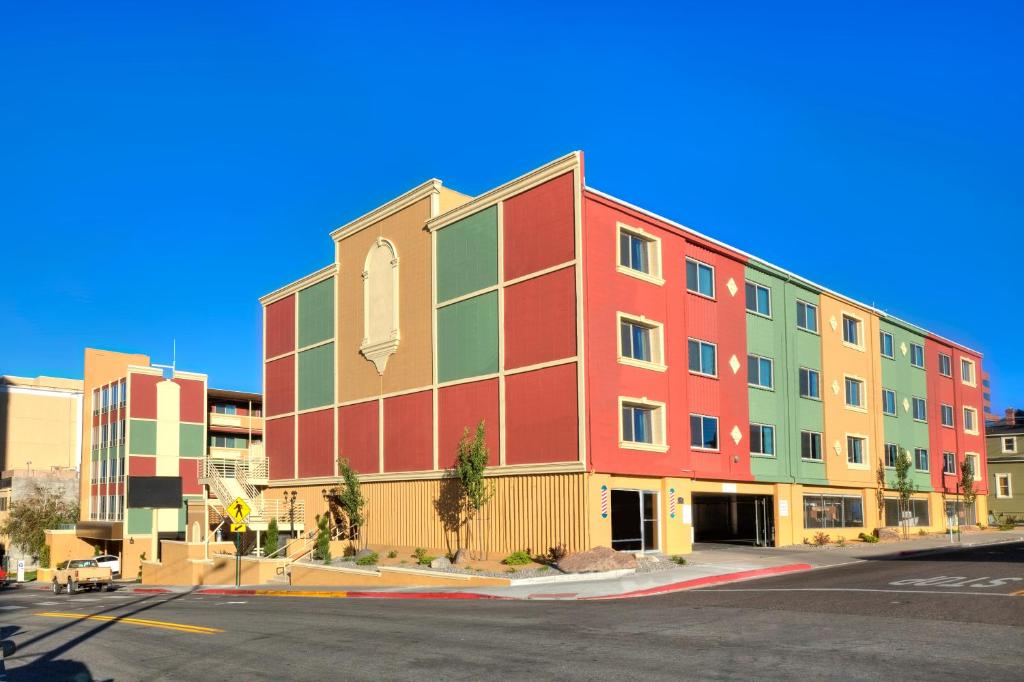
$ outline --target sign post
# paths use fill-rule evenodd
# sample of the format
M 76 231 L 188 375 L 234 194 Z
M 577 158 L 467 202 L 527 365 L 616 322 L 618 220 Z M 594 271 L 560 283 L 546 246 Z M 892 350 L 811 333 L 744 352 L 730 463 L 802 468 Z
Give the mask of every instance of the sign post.
M 247 531 L 247 523 L 251 510 L 249 506 L 243 498 L 237 497 L 228 507 L 227 511 L 233 522 L 230 527 L 235 536 L 236 556 L 236 587 L 240 586 L 241 535 Z

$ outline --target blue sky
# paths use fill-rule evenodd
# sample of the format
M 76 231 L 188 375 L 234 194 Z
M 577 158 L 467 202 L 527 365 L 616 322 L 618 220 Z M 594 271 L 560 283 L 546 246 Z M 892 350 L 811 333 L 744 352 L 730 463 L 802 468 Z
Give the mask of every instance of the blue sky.
M 260 389 L 260 296 L 331 261 L 330 230 L 431 176 L 473 195 L 576 148 L 586 151 L 588 183 L 982 351 L 993 380 L 994 409 L 1024 404 L 1024 364 L 1020 360 L 1019 274 L 1024 213 L 1024 51 L 1020 47 L 1024 8 L 1020 3 L 713 3 L 519 4 L 514 13 L 501 3 L 378 5 L 354 10 L 337 3 L 74 3 L 8 5 L 0 26 L 0 244 L 0 374 L 81 376 L 84 346 L 146 353 L 165 363 L 176 338 L 179 368 L 208 372 L 213 387 Z

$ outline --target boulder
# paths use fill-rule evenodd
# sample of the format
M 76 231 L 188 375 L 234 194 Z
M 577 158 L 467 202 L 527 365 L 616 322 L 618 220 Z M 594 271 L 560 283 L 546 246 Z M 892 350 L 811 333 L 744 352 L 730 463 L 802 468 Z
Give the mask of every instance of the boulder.
M 607 547 L 596 547 L 590 550 L 573 554 L 564 558 L 558 562 L 558 569 L 566 573 L 587 573 L 637 568 L 637 560 L 633 554 L 616 551 Z
M 447 568 L 451 566 L 451 561 L 447 557 L 441 556 L 443 557 L 438 557 L 432 560 L 429 566 L 434 569 L 443 569 Z
M 372 555 L 374 552 L 368 549 L 364 549 L 357 551 L 353 559 L 357 560 L 363 557 Z
M 890 528 L 880 528 L 875 530 L 876 537 L 878 537 L 880 541 L 889 541 L 900 540 L 902 537 L 901 533 L 898 529 Z
M 463 565 L 469 562 L 469 555 L 465 548 L 459 548 L 455 554 L 454 558 L 451 563 L 456 566 Z

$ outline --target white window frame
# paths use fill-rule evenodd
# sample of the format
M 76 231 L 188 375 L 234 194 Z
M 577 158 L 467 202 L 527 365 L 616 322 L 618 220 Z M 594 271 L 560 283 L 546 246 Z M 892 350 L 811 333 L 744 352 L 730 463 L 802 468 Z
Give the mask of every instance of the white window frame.
M 802 461 L 824 463 L 824 449 L 823 436 L 822 432 L 807 430 L 801 430 L 800 456 Z M 803 434 L 808 434 L 813 436 L 817 436 L 818 450 L 819 458 L 812 458 L 804 457 L 802 443 L 803 445 Z
M 951 355 L 944 353 L 938 353 L 938 373 L 942 376 L 951 377 L 952 358 Z M 948 371 L 944 372 L 943 369 L 943 361 L 945 358 L 946 366 Z
M 977 383 L 976 364 L 974 361 L 967 358 L 961 357 L 961 382 L 965 385 L 973 387 L 976 387 Z M 963 377 L 963 372 L 965 365 L 970 367 L 970 380 L 965 380 Z
M 927 399 L 916 396 L 912 396 L 911 401 L 911 413 L 913 420 L 919 423 L 927 423 Z M 924 417 L 923 419 L 916 417 L 915 411 L 916 401 L 920 401 L 924 408 Z
M 700 417 L 702 420 L 702 431 L 703 429 L 703 419 L 714 419 L 718 425 L 717 431 L 718 437 L 718 448 L 709 448 L 701 446 L 696 446 L 692 444 L 693 433 L 690 434 L 691 441 L 689 445 L 691 450 L 706 452 L 721 452 L 722 440 L 721 421 L 718 416 L 698 413 L 688 413 L 688 425 L 691 417 Z M 703 436 L 703 430 L 701 435 Z
M 942 403 L 944 404 L 940 404 L 940 425 L 947 428 L 955 428 L 955 413 L 952 405 Z M 948 414 L 949 418 L 949 422 L 947 423 L 944 417 Z
M 664 285 L 664 280 L 662 272 L 661 242 L 660 238 L 640 228 L 631 226 L 621 222 L 617 222 L 615 241 L 616 247 L 616 266 L 617 272 L 660 286 Z M 620 235 L 624 233 L 642 240 L 646 242 L 648 247 L 648 265 L 651 272 L 647 273 L 622 265 L 621 242 Z
M 972 435 L 979 435 L 978 425 L 978 411 L 976 408 L 964 406 L 963 409 L 963 419 L 964 433 Z M 969 412 L 972 415 L 973 429 L 968 428 L 968 420 L 967 416 Z
M 915 447 L 914 450 L 914 460 L 913 464 L 915 471 L 922 472 L 926 472 L 930 471 L 930 456 L 927 448 Z M 923 469 L 918 467 L 918 455 L 919 451 L 925 453 L 925 462 L 927 466 Z
M 911 343 L 909 344 L 908 354 L 911 366 L 920 369 L 925 369 L 925 350 L 923 345 L 915 343 Z M 914 363 L 914 348 L 919 348 L 921 352 L 921 365 Z
M 635 397 L 619 396 L 618 401 L 618 420 L 619 448 L 654 452 L 665 452 L 669 449 L 666 436 L 666 403 L 652 400 L 645 397 Z M 652 443 L 629 441 L 623 440 L 623 422 L 622 413 L 624 407 L 639 407 L 651 410 Z
M 821 323 L 819 306 L 817 304 L 811 303 L 802 299 L 797 299 L 796 301 L 798 308 L 796 312 L 796 325 L 797 329 L 816 335 L 820 335 Z M 799 318 L 798 312 L 800 303 L 809 309 L 813 309 L 815 321 L 816 329 L 813 330 L 807 327 L 801 327 L 798 322 Z
M 899 446 L 894 443 L 885 443 L 883 447 L 883 464 L 886 469 L 895 469 L 895 464 L 899 457 Z M 889 464 L 887 460 L 890 449 L 894 449 L 895 453 L 892 464 Z
M 966 451 L 964 457 L 965 460 L 970 460 L 972 465 L 972 469 L 975 485 L 982 479 L 981 472 L 981 459 L 979 454 L 971 451 Z
M 667 371 L 667 366 L 664 362 L 665 355 L 664 350 L 664 327 L 663 323 L 651 320 L 642 315 L 638 316 L 617 310 L 616 317 L 616 343 L 618 364 L 627 365 L 662 372 Z M 621 327 L 623 322 L 647 328 L 650 332 L 651 361 L 638 360 L 623 354 L 621 335 Z
M 896 394 L 895 390 L 884 388 L 882 388 L 882 411 L 883 415 L 892 416 L 897 416 L 898 410 L 896 400 Z M 892 402 L 893 412 L 886 411 L 886 405 L 885 394 L 892 394 Z M 845 381 L 844 383 L 844 390 L 845 388 Z M 844 399 L 845 401 L 845 394 Z
M 718 344 L 695 337 L 687 337 L 687 362 L 688 372 L 693 375 L 716 379 L 718 378 L 718 374 L 717 370 L 719 365 L 718 358 Z M 711 374 L 696 370 L 690 369 L 689 364 L 690 359 L 689 344 L 692 341 L 701 344 L 712 346 L 715 351 L 715 372 Z
M 750 454 L 756 457 L 773 458 L 777 458 L 777 431 L 775 425 L 769 424 L 750 422 L 751 431 L 754 427 L 761 429 L 761 440 L 762 452 L 757 452 L 753 450 L 753 439 L 751 435 L 751 443 Z M 765 427 L 771 429 L 772 434 L 773 450 L 772 454 L 763 452 L 763 444 L 764 442 L 763 435 Z
M 1013 499 L 1012 474 L 1008 473 L 995 473 L 995 498 L 1000 499 Z M 1002 494 L 1001 480 L 1006 482 L 1007 495 Z
M 822 382 L 820 370 L 813 368 L 802 366 L 798 368 L 798 397 L 811 400 L 822 401 L 821 390 L 822 392 Z M 818 396 L 805 395 L 800 393 L 800 372 L 805 372 L 817 374 L 818 380 L 817 384 L 818 390 Z M 808 386 L 810 386 L 810 381 L 808 381 Z
M 748 313 L 767 319 L 773 319 L 772 289 L 768 286 L 755 281 L 745 280 L 744 293 L 744 298 L 745 308 Z M 768 313 L 763 313 L 757 310 L 752 310 L 746 306 L 746 286 L 751 286 L 755 287 L 755 306 L 757 299 L 757 289 L 764 289 L 768 295 Z
M 955 452 L 944 451 L 942 455 L 943 457 L 942 472 L 944 476 L 956 476 L 959 468 Z M 948 460 L 947 456 L 952 456 L 953 468 L 952 472 L 947 471 L 946 464 Z
M 895 342 L 893 334 L 884 330 L 880 330 L 880 355 L 885 358 L 891 359 L 895 359 Z M 883 337 L 888 337 L 890 348 L 892 352 L 891 354 L 886 354 L 884 349 L 885 345 L 883 341 Z
M 867 388 L 867 383 L 865 379 L 857 375 L 844 374 L 843 393 L 844 407 L 850 410 L 862 412 L 866 412 L 868 408 L 866 388 Z M 848 380 L 860 383 L 859 395 L 860 395 L 862 402 L 860 405 L 852 405 L 847 402 L 847 398 L 846 383 Z
M 869 445 L 869 438 L 867 434 L 851 433 L 845 433 L 846 443 L 845 447 L 847 458 L 847 467 L 851 469 L 869 469 L 871 460 Z M 850 461 L 850 438 L 862 440 L 862 461 L 858 463 Z
M 695 258 L 687 256 L 684 263 L 684 284 L 687 292 L 710 300 L 717 300 L 717 274 L 715 266 Z M 690 289 L 686 280 L 686 263 L 694 262 L 698 268 L 698 273 L 701 265 L 710 269 L 712 274 L 711 280 L 712 286 L 712 291 L 710 295 L 704 293 L 697 290 Z
M 865 351 L 865 332 L 866 326 L 862 317 L 843 311 L 841 314 L 840 327 L 842 335 L 842 343 L 846 346 L 861 351 Z M 858 343 L 849 342 L 846 338 L 846 327 L 845 323 L 846 317 L 856 322 Z
M 1006 454 L 1017 454 L 1017 449 L 1016 444 L 1017 440 L 1015 436 L 1001 436 L 1000 439 L 1001 449 L 1001 453 Z M 1011 447 L 1008 449 L 1006 446 L 1007 441 L 1011 441 Z
M 770 391 L 775 391 L 775 386 L 774 379 L 775 375 L 774 368 L 774 359 L 769 357 L 752 353 L 748 353 L 747 359 L 748 361 L 748 387 Z M 757 359 L 758 375 L 759 381 L 761 377 L 760 368 L 760 360 L 767 360 L 770 364 L 770 384 L 766 386 L 759 383 L 755 384 L 749 382 L 749 366 L 752 358 Z

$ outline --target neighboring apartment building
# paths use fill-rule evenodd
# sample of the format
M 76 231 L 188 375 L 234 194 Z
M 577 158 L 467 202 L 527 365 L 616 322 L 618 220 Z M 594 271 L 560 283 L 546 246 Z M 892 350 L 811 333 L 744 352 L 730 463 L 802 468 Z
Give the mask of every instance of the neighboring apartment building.
M 444 520 L 445 478 L 463 431 L 485 421 L 495 495 L 484 511 L 477 537 L 485 550 L 499 554 L 527 547 L 537 553 L 562 542 L 571 550 L 601 545 L 630 550 L 689 551 L 694 540 L 743 541 L 769 545 L 798 543 L 819 531 L 848 538 L 898 520 L 895 495 L 887 485 L 879 502 L 879 476 L 891 485 L 894 454 L 904 447 L 914 459 L 913 524 L 941 531 L 950 511 L 970 522 L 976 510 L 957 505 L 957 480 L 964 457 L 979 459 L 984 445 L 980 354 L 687 228 L 584 185 L 582 153 L 571 154 L 472 199 L 431 180 L 333 232 L 334 260 L 330 265 L 263 297 L 266 438 L 271 500 L 292 489 L 305 504 L 307 526 L 327 508 L 323 492 L 338 481 L 338 461 L 344 458 L 360 473 L 369 508 L 364 537 L 373 545 L 450 547 L 451 525 Z
M 998 523 L 1007 517 L 1015 517 L 1024 524 L 1024 410 L 1010 408 L 1005 410 L 1004 417 L 986 426 L 986 448 L 988 467 L 988 505 L 994 521 Z
M 41 376 L 34 378 L 0 376 L 0 525 L 6 520 L 11 506 L 38 485 L 63 492 L 69 500 L 77 500 L 78 473 L 81 425 L 82 381 Z M 0 566 L 9 560 L 22 558 L 21 548 L 11 547 L 10 538 L 0 536 Z

